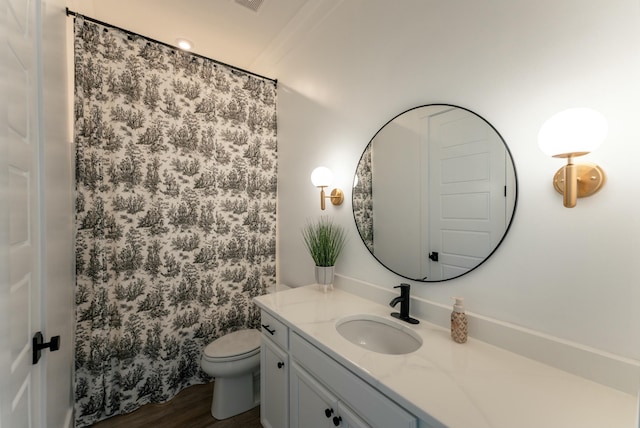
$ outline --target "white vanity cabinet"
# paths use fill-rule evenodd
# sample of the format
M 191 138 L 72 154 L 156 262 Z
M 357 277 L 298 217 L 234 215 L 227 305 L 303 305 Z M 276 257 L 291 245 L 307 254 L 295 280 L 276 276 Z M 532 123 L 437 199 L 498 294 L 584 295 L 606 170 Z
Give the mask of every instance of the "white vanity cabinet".
M 260 386 L 261 390 L 261 423 L 264 428 L 289 428 L 289 358 L 287 353 L 288 345 L 288 328 L 278 320 L 262 310 L 261 322 L 262 326 Z
M 336 327 L 342 320 L 371 316 L 388 317 L 389 308 L 337 288 L 326 293 L 316 284 L 255 297 L 254 301 L 263 312 L 262 321 L 270 330 L 263 328 L 262 383 L 262 422 L 265 428 L 293 428 L 334 427 L 334 417 L 341 428 L 457 428 L 478 427 L 508 428 L 571 427 L 592 428 L 637 426 L 637 396 L 602 385 L 472 338 L 464 345 L 453 343 L 447 330 L 426 322 L 410 327 L 423 340 L 424 346 L 408 355 L 392 355 L 374 352 L 358 346 L 341 336 Z M 634 365 L 633 370 L 621 369 L 634 376 L 638 368 Z M 535 338 L 532 344 L 550 345 Z M 278 370 L 278 363 L 284 363 L 283 370 Z M 507 336 L 525 340 L 524 336 L 511 336 Z
M 261 380 L 261 423 L 266 428 L 329 428 L 333 427 L 350 428 L 418 428 L 417 418 L 405 410 L 312 343 L 293 331 L 296 326 L 288 326 L 269 312 L 262 310 Z
M 262 340 L 260 360 L 260 390 L 261 398 L 260 421 L 265 428 L 320 428 L 324 427 L 359 428 L 417 428 L 418 422 L 415 417 L 358 376 L 294 331 L 295 327 L 287 325 L 274 315 L 262 309 Z

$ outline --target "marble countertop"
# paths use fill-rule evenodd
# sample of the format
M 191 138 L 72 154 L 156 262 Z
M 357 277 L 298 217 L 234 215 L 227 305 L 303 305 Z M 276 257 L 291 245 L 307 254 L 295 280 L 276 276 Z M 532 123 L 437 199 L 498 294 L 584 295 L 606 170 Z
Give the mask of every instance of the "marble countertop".
M 266 295 L 255 298 L 256 305 L 278 316 L 296 332 L 413 414 L 433 426 L 488 428 L 578 428 L 627 428 L 636 427 L 637 398 L 633 396 L 471 338 L 463 345 L 452 341 L 448 330 L 424 321 L 417 325 L 406 325 L 422 337 L 423 344 L 419 350 L 406 355 L 387 355 L 366 350 L 344 339 L 336 330 L 336 322 L 343 317 L 358 314 L 370 314 L 382 316 L 397 322 L 390 314 L 394 309 L 337 289 L 325 292 L 316 284 Z

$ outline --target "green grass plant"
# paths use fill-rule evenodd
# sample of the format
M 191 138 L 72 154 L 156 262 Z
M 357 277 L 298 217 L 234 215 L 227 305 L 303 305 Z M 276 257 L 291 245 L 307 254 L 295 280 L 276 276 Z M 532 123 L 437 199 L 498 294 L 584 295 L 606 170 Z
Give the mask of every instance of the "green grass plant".
M 308 222 L 302 230 L 303 238 L 307 248 L 316 265 L 323 267 L 334 266 L 337 259 L 344 247 L 346 240 L 346 231 L 342 226 L 335 224 L 328 216 L 322 216 L 315 222 Z

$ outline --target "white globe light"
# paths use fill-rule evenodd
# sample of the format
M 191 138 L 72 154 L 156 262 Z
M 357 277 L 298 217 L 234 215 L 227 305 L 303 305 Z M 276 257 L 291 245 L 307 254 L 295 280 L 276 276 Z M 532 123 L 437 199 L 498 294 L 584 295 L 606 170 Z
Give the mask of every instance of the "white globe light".
M 319 187 L 325 187 L 330 186 L 333 180 L 333 175 L 331 171 L 327 167 L 321 166 L 313 170 L 311 176 L 311 180 L 314 186 Z
M 538 143 L 542 151 L 550 156 L 565 157 L 570 154 L 584 154 L 592 152 L 605 140 L 608 130 L 608 124 L 603 115 L 596 111 L 588 108 L 572 108 L 555 114 L 542 125 L 538 135 Z

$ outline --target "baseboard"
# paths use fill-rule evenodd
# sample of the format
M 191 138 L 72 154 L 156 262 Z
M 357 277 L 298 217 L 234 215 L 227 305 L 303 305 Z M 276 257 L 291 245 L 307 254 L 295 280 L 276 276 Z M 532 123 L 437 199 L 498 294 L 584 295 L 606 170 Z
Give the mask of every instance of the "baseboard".
M 469 323 L 469 333 L 471 337 L 593 381 L 633 395 L 638 394 L 640 379 L 640 361 L 623 357 L 522 327 L 473 313 L 467 312 Z M 397 293 L 390 289 L 386 289 L 376 285 L 340 274 L 336 274 L 334 286 L 362 297 L 386 305 Z M 411 311 L 413 316 L 446 328 L 450 328 L 450 319 L 451 307 L 412 296 L 411 303 Z

